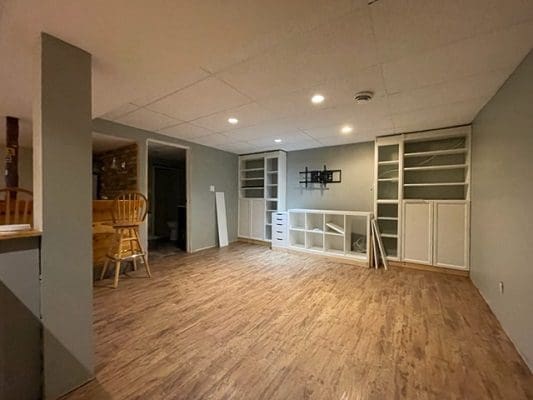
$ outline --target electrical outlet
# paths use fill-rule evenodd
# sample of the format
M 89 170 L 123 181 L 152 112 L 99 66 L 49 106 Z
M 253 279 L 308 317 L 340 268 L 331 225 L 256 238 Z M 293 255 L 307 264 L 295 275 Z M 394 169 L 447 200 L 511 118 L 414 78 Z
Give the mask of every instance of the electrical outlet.
M 499 290 L 501 295 L 505 294 L 504 293 L 504 285 L 503 281 L 500 281 L 499 284 Z
M 215 192 L 215 186 L 214 185 L 210 185 L 209 189 L 210 191 L 211 192 Z

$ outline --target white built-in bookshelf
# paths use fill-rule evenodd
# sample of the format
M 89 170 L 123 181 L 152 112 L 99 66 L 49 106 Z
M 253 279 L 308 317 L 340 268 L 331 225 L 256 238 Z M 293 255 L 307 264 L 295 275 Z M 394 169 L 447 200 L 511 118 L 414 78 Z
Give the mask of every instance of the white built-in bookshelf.
M 469 210 L 470 188 L 470 126 L 458 127 L 417 133 L 396 135 L 376 139 L 375 154 L 374 210 L 388 258 L 392 260 L 409 261 L 438 265 L 442 255 L 453 250 L 434 247 L 438 240 L 438 228 L 445 225 L 436 220 L 439 209 L 441 215 L 455 212 L 459 220 L 456 224 L 457 235 L 460 223 L 467 230 L 468 224 L 465 220 Z M 427 230 L 427 238 L 418 238 L 431 247 L 427 252 L 410 258 L 412 236 L 406 236 L 415 222 L 413 211 L 425 214 L 415 216 L 425 224 L 414 231 Z M 466 268 L 468 264 L 467 249 L 462 260 L 456 255 L 454 261 L 439 263 L 443 266 Z M 464 237 L 463 244 L 466 250 L 468 236 L 467 231 L 459 236 Z M 452 210 L 450 205 L 457 205 L 456 211 Z M 455 253 L 460 254 L 462 250 L 454 249 Z M 441 232 L 441 239 L 446 234 Z
M 239 237 L 258 240 L 271 241 L 272 237 L 272 212 L 285 211 L 286 185 L 286 153 L 282 151 L 271 152 L 245 155 L 239 156 L 239 216 L 238 233 Z

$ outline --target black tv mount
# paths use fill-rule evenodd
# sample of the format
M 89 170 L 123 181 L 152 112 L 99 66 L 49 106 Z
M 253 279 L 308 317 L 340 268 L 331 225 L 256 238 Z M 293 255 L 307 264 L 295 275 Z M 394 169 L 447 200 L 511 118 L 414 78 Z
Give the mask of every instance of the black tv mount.
M 332 170 L 328 170 L 324 164 L 323 170 L 309 170 L 307 166 L 304 171 L 299 172 L 300 176 L 299 184 L 305 184 L 306 189 L 309 184 L 320 184 L 323 188 L 329 183 L 341 183 L 341 169 Z

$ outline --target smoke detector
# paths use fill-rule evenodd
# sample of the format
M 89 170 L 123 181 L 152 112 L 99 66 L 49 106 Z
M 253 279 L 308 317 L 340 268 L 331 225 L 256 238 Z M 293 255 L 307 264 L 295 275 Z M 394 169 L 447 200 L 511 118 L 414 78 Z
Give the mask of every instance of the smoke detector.
M 369 91 L 363 91 L 355 94 L 354 99 L 356 102 L 360 104 L 369 102 L 373 97 L 373 92 Z

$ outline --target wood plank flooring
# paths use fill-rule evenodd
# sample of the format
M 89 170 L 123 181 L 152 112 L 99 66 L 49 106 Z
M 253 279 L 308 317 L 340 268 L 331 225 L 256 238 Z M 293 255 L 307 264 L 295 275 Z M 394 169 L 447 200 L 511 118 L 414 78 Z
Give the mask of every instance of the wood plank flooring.
M 468 278 L 406 269 L 374 270 L 332 262 L 310 256 L 271 251 L 263 246 L 238 243 L 224 249 L 213 249 L 190 255 L 159 254 L 152 259 L 153 279 L 142 278 L 142 273 L 121 279 L 117 290 L 96 286 L 94 296 L 94 323 L 96 350 L 96 379 L 65 397 L 69 399 L 270 399 L 380 399 L 533 399 L 533 378 L 495 318 Z

